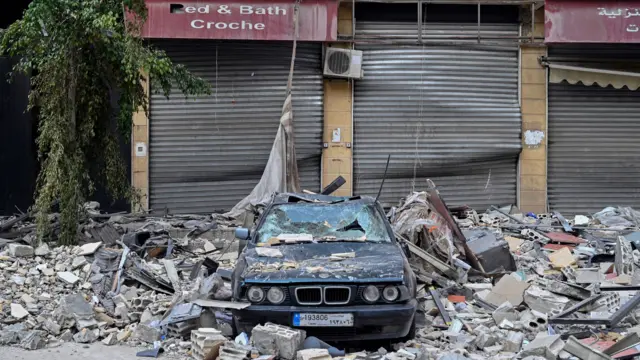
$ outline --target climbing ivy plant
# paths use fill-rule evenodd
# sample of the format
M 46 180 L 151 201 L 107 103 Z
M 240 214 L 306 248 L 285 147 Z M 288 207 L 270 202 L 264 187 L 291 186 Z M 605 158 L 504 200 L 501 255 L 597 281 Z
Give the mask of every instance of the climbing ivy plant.
M 36 214 L 39 239 L 47 239 L 51 233 L 51 213 L 56 205 L 59 209 L 60 223 L 59 243 L 72 244 L 76 241 L 78 222 L 82 214 L 82 206 L 98 184 L 103 185 L 114 199 L 127 198 L 134 201 L 135 193 L 129 184 L 118 144 L 119 133 L 129 138 L 132 128 L 132 114 L 139 110 L 148 111 L 148 101 L 142 82 L 147 74 L 153 81 L 154 91 L 169 96 L 173 83 L 187 96 L 211 92 L 208 83 L 190 73 L 184 66 L 173 63 L 163 51 L 154 48 L 141 38 L 141 28 L 148 15 L 144 0 L 33 0 L 21 18 L 1 33 L 0 54 L 19 58 L 13 71 L 30 74 L 32 87 L 29 97 L 29 108 L 37 112 L 39 120 L 38 146 L 41 169 L 38 177 L 34 208 Z

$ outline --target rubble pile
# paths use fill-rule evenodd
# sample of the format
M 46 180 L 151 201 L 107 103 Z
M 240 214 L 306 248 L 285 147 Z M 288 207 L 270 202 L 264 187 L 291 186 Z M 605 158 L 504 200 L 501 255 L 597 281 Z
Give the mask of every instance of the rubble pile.
M 607 208 L 591 216 L 576 215 L 568 219 L 559 213 L 541 214 L 523 213 L 514 207 L 492 207 L 482 214 L 466 207 L 448 208 L 431 182 L 427 191 L 411 194 L 388 214 L 395 235 L 405 249 L 418 284 L 416 298 L 420 301 L 415 334 L 390 348 L 371 352 L 338 348 L 344 344 L 328 344 L 300 330 L 270 323 L 255 326 L 250 333 L 233 334 L 231 309 L 242 309 L 250 304 L 232 301 L 230 278 L 238 252 L 238 243 L 233 240 L 234 224 L 219 216 L 163 216 L 120 214 L 101 214 L 95 204 L 87 206 L 88 216 L 78 229 L 78 246 L 57 246 L 37 243 L 29 214 L 0 220 L 0 280 L 5 286 L 0 292 L 0 345 L 11 345 L 34 350 L 67 342 L 142 345 L 149 348 L 137 355 L 157 357 L 161 350 L 201 360 L 283 359 L 288 360 L 343 360 L 583 359 L 631 358 L 640 355 L 640 271 L 640 213 L 630 208 Z M 283 255 L 277 249 L 259 248 L 260 256 L 277 258 Z M 264 272 L 281 270 L 265 268 L 253 270 Z
M 117 214 L 100 214 L 97 204 L 87 204 L 87 216 L 78 229 L 78 246 L 60 246 L 36 242 L 35 227 L 28 214 L 9 218 L 0 218 L 0 282 L 4 285 L 0 292 L 0 345 L 12 345 L 31 350 L 55 346 L 63 342 L 90 343 L 101 341 L 107 345 L 124 344 L 161 347 L 166 351 L 186 352 L 190 350 L 191 330 L 201 327 L 215 327 L 231 336 L 230 316 L 223 306 L 231 297 L 229 277 L 238 253 L 237 243 L 233 242 L 233 226 L 228 222 L 208 216 L 174 216 L 154 217 L 147 215 Z M 198 299 L 219 300 L 219 309 L 193 304 Z M 55 214 L 52 218 L 54 237 L 57 218 Z
M 398 207 L 391 210 L 389 216 L 396 236 L 408 247 L 412 267 L 420 285 L 419 295 L 426 320 L 412 341 L 396 345 L 398 351 L 383 355 L 389 359 L 511 359 L 516 358 L 539 359 L 597 359 L 630 358 L 640 355 L 640 324 L 637 319 L 640 314 L 640 273 L 637 269 L 640 264 L 640 213 L 630 208 L 607 208 L 591 216 L 578 215 L 567 220 L 559 213 L 541 214 L 523 213 L 511 206 L 500 208 L 494 206 L 480 214 L 466 207 L 447 208 L 432 183 L 429 190 L 409 195 Z

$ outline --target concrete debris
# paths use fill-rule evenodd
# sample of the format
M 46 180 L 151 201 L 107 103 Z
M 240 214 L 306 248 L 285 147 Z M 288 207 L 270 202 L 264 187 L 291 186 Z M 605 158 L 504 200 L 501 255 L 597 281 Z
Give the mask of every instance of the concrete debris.
M 34 255 L 34 251 L 33 247 L 26 245 L 11 243 L 12 244 L 8 244 L 9 255 L 12 257 L 18 257 L 22 258 L 33 257 Z
M 297 352 L 296 360 L 331 360 L 332 358 L 327 349 L 304 349 L 306 350 L 301 350 Z
M 112 334 L 110 334 L 102 340 L 102 343 L 108 346 L 111 346 L 117 344 L 118 342 L 116 334 L 110 333 Z
M 50 250 L 48 244 L 44 243 L 35 249 L 35 256 L 41 256 L 39 257 L 46 256 L 50 253 Z
M 227 340 L 221 333 L 219 330 L 212 328 L 200 328 L 196 330 L 191 331 L 191 349 L 193 357 L 199 360 L 212 358 L 215 359 L 220 353 L 220 349 Z
M 68 284 L 73 285 L 78 282 L 81 279 L 73 273 L 71 272 L 57 272 L 57 277 Z
M 536 356 L 544 358 L 548 360 L 555 360 L 564 347 L 564 341 L 561 340 L 560 335 L 547 335 L 544 333 L 538 333 L 534 340 L 525 345 L 519 355 L 523 357 L 532 356 Z
M 22 339 L 19 346 L 25 349 L 30 350 L 35 350 L 42 349 L 46 347 L 46 332 L 37 330 L 33 330 L 28 332 Z
M 433 192 L 411 194 L 388 214 L 398 239 L 410 248 L 410 263 L 419 284 L 417 297 L 423 310 L 416 313 L 418 326 L 412 339 L 375 352 L 362 351 L 338 356 L 344 360 L 564 359 L 574 356 L 600 356 L 604 348 L 570 337 L 566 344 L 561 339 L 571 334 L 589 334 L 600 329 L 588 321 L 610 316 L 632 299 L 634 291 L 615 291 L 615 286 L 640 285 L 640 239 L 636 244 L 640 214 L 629 208 L 608 208 L 592 217 L 564 218 L 555 214 L 526 214 L 513 207 L 494 208 L 480 214 L 468 208 L 444 209 L 432 201 Z M 218 216 L 164 216 L 122 214 L 107 216 L 91 205 L 87 222 L 79 225 L 80 246 L 54 246 L 55 242 L 37 246 L 36 241 L 23 241 L 33 246 L 10 242 L 0 253 L 0 281 L 7 285 L 0 292 L 0 344 L 36 349 L 63 342 L 141 345 L 159 347 L 182 358 L 233 360 L 329 360 L 336 347 L 303 347 L 307 332 L 281 324 L 261 323 L 236 341 L 230 341 L 233 313 L 250 305 L 232 300 L 230 278 L 238 255 L 238 244 L 233 241 L 233 223 Z M 267 262 L 283 266 L 261 269 L 266 272 L 298 269 L 299 264 L 281 262 L 288 242 L 311 239 L 281 237 L 279 246 L 258 247 L 257 254 Z M 618 325 L 621 334 L 610 332 L 601 342 L 611 346 L 629 333 L 640 317 L 640 310 L 631 308 Z M 360 254 L 353 246 L 327 253 L 322 259 L 330 265 L 347 264 Z M 565 318 L 577 320 L 581 324 L 557 324 L 551 320 L 579 302 L 601 294 L 600 298 Z M 24 238 L 35 240 L 29 217 L 8 229 Z
M 24 318 L 28 316 L 30 314 L 29 313 L 22 305 L 18 304 L 12 303 L 10 307 L 11 307 L 11 316 L 19 320 Z
M 73 335 L 73 340 L 77 343 L 91 343 L 95 342 L 98 338 L 98 337 L 94 331 L 85 328 Z
M 268 323 L 264 325 L 259 325 L 253 328 L 251 336 L 252 345 L 262 354 L 274 355 L 287 360 L 292 360 L 296 359 L 296 353 L 301 347 L 306 337 L 306 331 L 294 329 L 279 325 Z

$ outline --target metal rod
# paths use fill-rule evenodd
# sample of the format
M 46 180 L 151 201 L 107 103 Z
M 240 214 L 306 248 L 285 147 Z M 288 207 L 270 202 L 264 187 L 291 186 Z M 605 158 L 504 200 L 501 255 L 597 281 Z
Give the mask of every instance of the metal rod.
M 531 3 L 531 27 L 530 40 L 533 44 L 534 40 L 535 22 L 535 3 Z
M 418 44 L 422 44 L 422 38 L 423 16 L 422 1 L 418 0 L 417 4 L 418 8 Z
M 576 304 L 558 315 L 549 319 L 548 320 L 549 324 L 558 324 L 563 322 L 555 322 L 558 320 L 579 320 L 577 319 L 566 319 L 563 317 L 570 315 L 579 310 L 585 306 L 591 304 L 599 299 L 605 295 L 603 294 L 597 294 Z
M 608 324 L 609 327 L 617 325 L 621 321 L 634 309 L 640 304 L 640 292 L 631 299 L 621 306 L 619 310 L 614 313 L 610 320 Z
M 480 32 L 481 24 L 481 6 L 480 2 L 478 2 L 477 7 L 477 39 L 478 45 L 481 41 L 481 36 Z
M 433 299 L 438 309 L 445 323 L 445 324 L 450 325 L 452 320 L 451 319 L 448 313 L 448 312 L 440 300 L 440 293 L 436 290 L 433 288 L 429 288 L 429 292 Z

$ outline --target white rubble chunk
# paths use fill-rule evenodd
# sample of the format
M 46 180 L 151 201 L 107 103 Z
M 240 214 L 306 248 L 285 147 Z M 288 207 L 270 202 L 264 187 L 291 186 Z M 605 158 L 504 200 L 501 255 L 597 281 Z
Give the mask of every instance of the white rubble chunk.
M 72 285 L 79 281 L 79 277 L 74 274 L 70 272 L 58 272 L 57 275 L 58 278 L 67 283 Z

